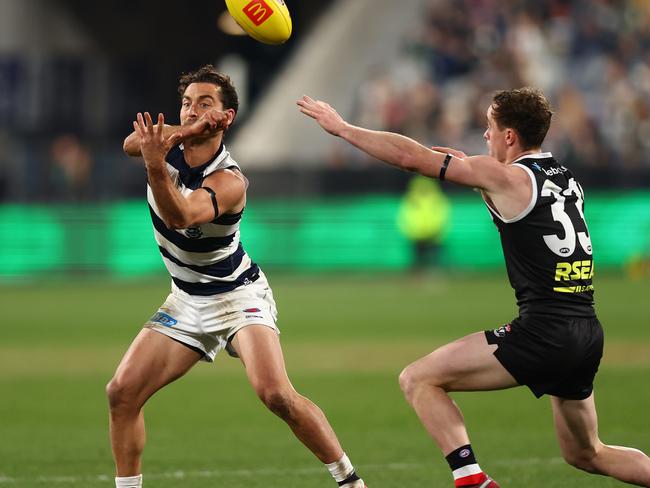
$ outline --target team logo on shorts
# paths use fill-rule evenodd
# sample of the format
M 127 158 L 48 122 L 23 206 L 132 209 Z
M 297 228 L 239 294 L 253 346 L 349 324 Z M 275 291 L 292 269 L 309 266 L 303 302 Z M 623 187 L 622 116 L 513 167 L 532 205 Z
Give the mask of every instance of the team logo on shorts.
M 507 324 L 503 326 L 498 328 L 493 331 L 495 335 L 496 336 L 502 338 L 506 336 L 506 334 L 511 332 L 511 324 Z
M 159 311 L 152 317 L 149 322 L 156 323 L 160 324 L 166 327 L 172 327 L 177 324 L 177 320 L 165 313 Z

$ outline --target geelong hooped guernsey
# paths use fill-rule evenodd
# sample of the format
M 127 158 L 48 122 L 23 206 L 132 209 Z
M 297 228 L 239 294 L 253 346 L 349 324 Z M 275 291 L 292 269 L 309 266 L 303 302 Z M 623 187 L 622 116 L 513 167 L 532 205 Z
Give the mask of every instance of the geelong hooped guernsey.
M 556 162 L 551 153 L 538 153 L 523 156 L 512 163 L 526 170 L 532 181 L 532 198 L 527 208 L 517 217 L 506 220 L 486 201 L 488 208 L 499 231 L 510 282 L 515 291 L 520 315 L 531 314 L 549 314 L 573 316 L 595 316 L 592 285 L 593 267 L 592 246 L 584 215 L 584 195 L 581 187 L 568 169 Z
M 151 189 L 148 184 L 147 197 L 156 240 L 163 260 L 176 286 L 183 291 L 192 295 L 214 295 L 230 291 L 240 286 L 258 280 L 260 272 L 258 266 L 253 263 L 242 247 L 239 229 L 242 213 L 221 215 L 211 222 L 187 229 L 168 229 L 162 220 Z M 189 167 L 185 161 L 182 145 L 172 148 L 166 156 L 167 169 L 172 179 L 182 195 L 186 196 L 201 187 L 206 177 L 218 170 L 239 167 L 222 144 L 213 158 L 199 167 Z

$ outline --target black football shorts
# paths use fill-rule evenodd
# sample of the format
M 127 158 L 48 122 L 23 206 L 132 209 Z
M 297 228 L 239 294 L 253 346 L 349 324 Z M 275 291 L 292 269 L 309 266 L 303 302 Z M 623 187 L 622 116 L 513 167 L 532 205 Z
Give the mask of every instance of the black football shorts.
M 593 383 L 603 353 L 604 335 L 601 324 L 596 317 L 568 317 L 553 315 L 528 315 L 514 319 L 511 323 L 494 330 L 485 331 L 488 343 L 498 345 L 494 355 L 519 384 L 528 386 L 537 398 L 547 394 L 566 399 L 581 400 L 589 397 L 593 390 Z

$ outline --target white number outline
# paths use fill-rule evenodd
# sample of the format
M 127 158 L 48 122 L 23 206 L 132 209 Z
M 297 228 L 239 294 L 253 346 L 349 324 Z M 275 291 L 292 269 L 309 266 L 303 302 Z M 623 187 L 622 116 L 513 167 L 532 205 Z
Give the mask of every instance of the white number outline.
M 554 220 L 562 225 L 564 231 L 565 237 L 561 239 L 556 235 L 544 235 L 543 238 L 549 249 L 557 255 L 563 257 L 570 256 L 574 253 L 576 246 L 576 237 L 582 248 L 588 255 L 592 255 L 592 246 L 590 237 L 587 232 L 576 232 L 573 224 L 565 209 L 566 197 L 572 194 L 576 195 L 575 205 L 582 220 L 587 228 L 582 207 L 584 200 L 582 190 L 574 179 L 570 177 L 568 187 L 564 190 L 547 178 L 542 186 L 541 195 L 546 197 L 551 196 L 555 197 L 555 202 L 551 204 L 551 211 Z

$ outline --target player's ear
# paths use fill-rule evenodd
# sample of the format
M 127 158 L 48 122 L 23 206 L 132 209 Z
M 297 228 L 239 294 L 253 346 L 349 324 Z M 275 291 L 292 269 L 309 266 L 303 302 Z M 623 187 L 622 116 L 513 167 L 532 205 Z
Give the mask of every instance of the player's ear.
M 226 129 L 234 122 L 236 115 L 236 113 L 234 109 L 230 108 L 230 109 L 225 110 L 225 112 L 228 118 L 227 121 Z
M 518 138 L 517 134 L 515 130 L 510 128 L 506 128 L 505 140 L 507 145 L 512 146 L 517 142 Z

